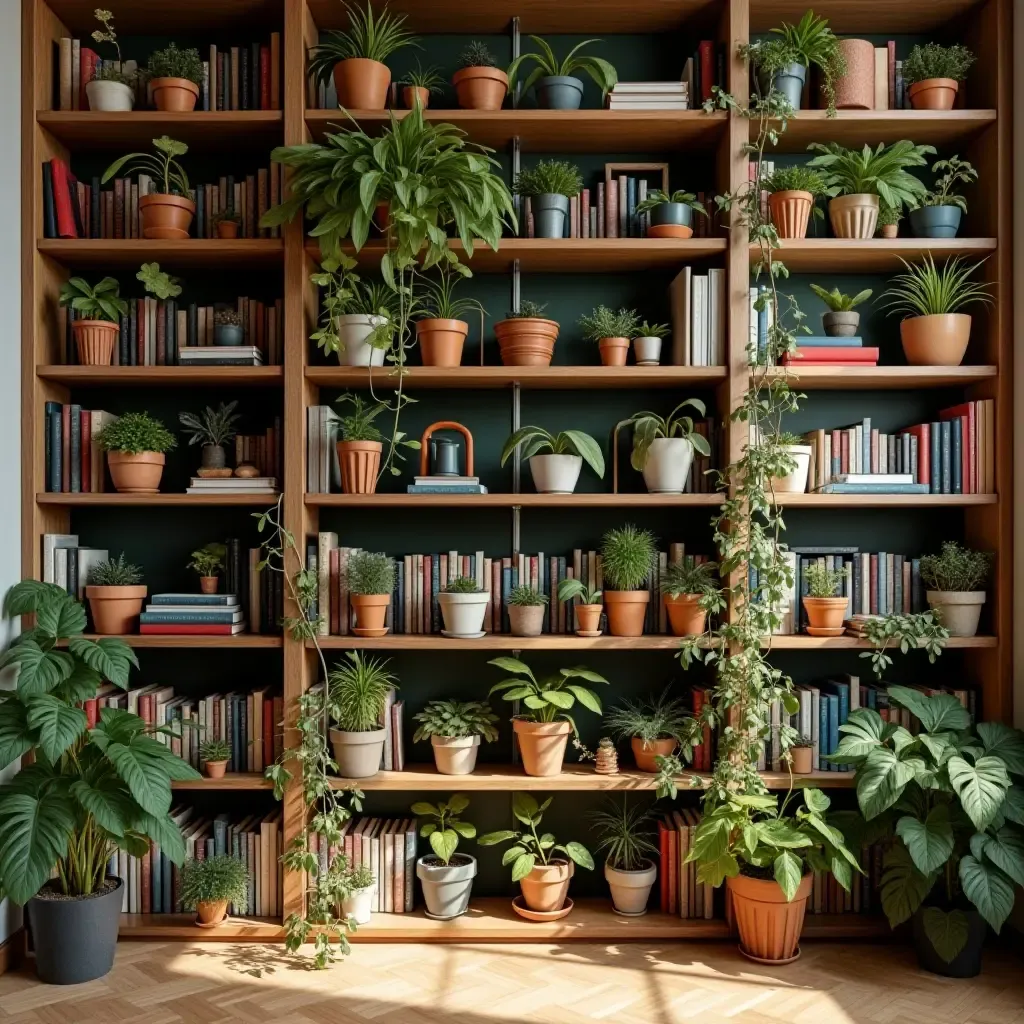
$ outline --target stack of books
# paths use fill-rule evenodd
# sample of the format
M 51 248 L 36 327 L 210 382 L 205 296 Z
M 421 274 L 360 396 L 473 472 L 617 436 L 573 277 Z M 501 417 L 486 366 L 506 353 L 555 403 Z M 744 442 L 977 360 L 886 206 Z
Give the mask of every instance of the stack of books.
M 91 567 L 108 559 L 108 549 L 98 549 L 79 546 L 79 535 L 44 534 L 42 544 L 42 581 L 60 586 L 81 602 L 84 598 L 84 590 Z
M 192 477 L 190 485 L 186 490 L 186 494 L 258 494 L 272 496 L 278 495 L 278 482 L 276 477 L 250 477 L 246 478 L 233 476 L 234 477 Z
M 797 349 L 796 353 L 783 353 L 781 361 L 782 366 L 798 365 L 803 366 L 827 365 L 834 366 L 878 366 L 879 349 L 875 347 L 864 347 L 862 337 L 841 337 L 801 335 L 797 334 L 796 339 Z
M 623 82 L 619 81 L 608 94 L 608 110 L 686 110 L 689 106 L 689 96 L 688 83 L 684 81 L 667 81 Z
M 244 632 L 246 628 L 245 615 L 235 593 L 210 595 L 190 593 L 153 594 L 140 619 L 140 634 L 145 635 L 232 635 Z
M 259 348 L 252 346 L 212 346 L 203 348 L 197 347 L 184 347 L 178 349 L 178 364 L 184 366 L 263 366 L 263 358 Z
M 419 493 L 430 494 L 487 494 L 489 489 L 484 485 L 480 484 L 478 476 L 416 476 L 413 483 L 407 486 L 407 492 L 411 494 Z

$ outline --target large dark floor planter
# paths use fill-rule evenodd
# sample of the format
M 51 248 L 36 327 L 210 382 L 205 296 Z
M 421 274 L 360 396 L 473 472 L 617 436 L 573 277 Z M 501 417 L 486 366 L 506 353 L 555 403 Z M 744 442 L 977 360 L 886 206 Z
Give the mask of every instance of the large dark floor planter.
M 987 931 L 986 923 L 978 912 L 973 910 L 963 910 L 969 921 L 969 931 L 966 945 L 952 961 L 947 963 L 935 950 L 924 929 L 923 918 L 923 907 L 915 912 L 912 919 L 914 944 L 920 966 L 924 969 L 939 975 L 955 978 L 968 978 L 977 976 L 981 972 L 983 947 Z
M 115 878 L 116 886 L 100 895 L 76 898 L 32 898 L 26 906 L 36 958 L 36 967 L 39 980 L 49 984 L 75 984 L 90 981 L 106 975 L 113 967 L 122 901 L 123 881 Z

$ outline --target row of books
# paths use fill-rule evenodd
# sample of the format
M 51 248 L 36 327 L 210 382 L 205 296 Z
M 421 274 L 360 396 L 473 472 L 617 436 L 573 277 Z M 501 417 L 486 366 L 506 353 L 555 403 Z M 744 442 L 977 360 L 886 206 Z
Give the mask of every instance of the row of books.
M 783 352 L 780 362 L 784 366 L 809 366 L 818 365 L 841 366 L 878 366 L 879 350 L 876 346 L 864 346 L 862 337 L 835 337 L 824 335 L 810 335 L 796 334 L 796 352 Z M 768 312 L 759 310 L 757 314 L 758 348 L 761 349 L 762 330 L 764 330 L 764 343 L 767 343 L 767 319 L 762 328 L 762 318 L 766 318 Z M 755 301 L 754 290 L 751 289 L 751 302 Z
M 697 861 L 686 859 L 694 845 L 696 831 L 702 819 L 702 813 L 694 808 L 679 807 L 657 819 L 659 862 L 659 902 L 661 912 L 685 919 L 712 919 L 715 915 L 715 887 L 709 884 L 697 882 Z
M 669 288 L 669 298 L 671 326 L 671 361 L 673 365 L 690 366 L 721 366 L 725 364 L 726 301 L 727 293 L 724 270 L 712 268 L 704 274 L 697 274 L 687 265 L 674 277 Z
M 72 493 L 103 492 L 109 489 L 106 461 L 95 437 L 104 426 L 117 420 L 116 416 L 104 411 L 83 409 L 77 404 L 63 404 L 50 401 L 44 405 L 44 457 L 45 490 L 51 493 Z

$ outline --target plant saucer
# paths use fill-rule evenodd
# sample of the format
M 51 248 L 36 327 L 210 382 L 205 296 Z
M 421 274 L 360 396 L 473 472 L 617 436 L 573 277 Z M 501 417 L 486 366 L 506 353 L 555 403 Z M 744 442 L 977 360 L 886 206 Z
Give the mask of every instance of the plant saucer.
M 762 965 L 771 967 L 788 965 L 799 959 L 801 952 L 799 945 L 792 957 L 777 960 L 758 957 L 748 952 L 740 945 L 737 946 L 738 950 L 745 958 Z
M 454 633 L 443 629 L 441 632 L 444 637 L 451 639 L 476 639 L 484 637 L 487 634 L 483 631 L 473 633 L 465 634 Z
M 376 628 L 370 628 L 352 627 L 352 633 L 358 637 L 369 638 L 375 638 L 385 636 L 388 632 L 388 627 Z
M 594 638 L 602 636 L 602 630 L 590 631 L 576 630 L 576 636 L 584 638 Z
M 551 911 L 536 911 L 528 908 L 523 900 L 522 895 L 517 895 L 512 902 L 513 909 L 520 917 L 533 922 L 550 922 L 559 920 L 566 917 L 572 910 L 574 906 L 573 900 L 567 897 L 564 904 L 559 910 Z
M 666 238 L 687 239 L 692 237 L 693 233 L 692 227 L 682 225 L 668 224 L 663 225 L 653 225 L 647 230 L 648 237 L 655 238 Z
M 806 626 L 807 634 L 813 637 L 837 637 L 842 636 L 845 632 L 845 627 L 820 627 Z
M 226 912 L 221 919 L 215 922 L 210 922 L 204 923 L 199 921 L 198 916 L 194 921 L 195 926 L 204 929 L 214 929 L 219 927 L 229 920 L 230 915 Z

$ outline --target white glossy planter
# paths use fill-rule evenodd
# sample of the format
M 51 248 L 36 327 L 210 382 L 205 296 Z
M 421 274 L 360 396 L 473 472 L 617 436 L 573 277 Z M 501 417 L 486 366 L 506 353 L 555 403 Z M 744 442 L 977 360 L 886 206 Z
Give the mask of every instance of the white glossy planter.
M 490 598 L 489 592 L 475 593 L 450 593 L 440 592 L 438 596 L 446 633 L 455 638 L 475 638 L 483 632 L 483 620 Z
M 369 923 L 371 919 L 372 899 L 376 888 L 375 884 L 356 891 L 341 900 L 341 912 L 343 917 L 352 917 L 356 923 L 361 925 Z
M 569 494 L 573 493 L 581 471 L 582 457 L 577 455 L 555 454 L 533 455 L 529 460 L 531 473 L 537 493 L 554 493 Z
M 642 474 L 649 493 L 682 493 L 686 483 L 693 457 L 693 447 L 689 440 L 682 438 L 656 438 L 651 444 Z
M 640 916 L 646 913 L 650 892 L 657 879 L 657 867 L 653 862 L 647 861 L 647 867 L 637 871 L 625 871 L 613 868 L 606 862 L 604 868 L 605 877 L 610 889 L 615 912 L 625 916 Z
M 480 735 L 466 737 L 444 737 L 432 735 L 431 742 L 437 769 L 440 774 L 451 775 L 467 775 L 472 773 L 475 767 L 480 743 Z
M 109 112 L 130 112 L 134 105 L 134 91 L 124 83 L 113 81 L 94 80 L 86 83 L 86 92 L 90 111 Z
M 339 364 L 345 366 L 382 366 L 384 362 L 385 350 L 372 347 L 367 341 L 375 328 L 386 322 L 386 318 L 377 315 L 359 314 L 347 314 L 336 317 L 340 348 L 338 355 Z
M 658 337 L 644 336 L 633 339 L 634 354 L 637 365 L 659 365 L 662 346 L 662 339 Z
M 934 610 L 941 622 L 949 631 L 952 637 L 971 637 L 977 634 L 982 607 L 986 599 L 986 591 L 964 592 L 926 591 L 926 597 L 930 608 Z
M 810 461 L 812 450 L 810 446 L 794 445 L 786 449 L 796 462 L 794 470 L 784 477 L 772 477 L 771 486 L 776 493 L 803 493 L 807 489 Z

